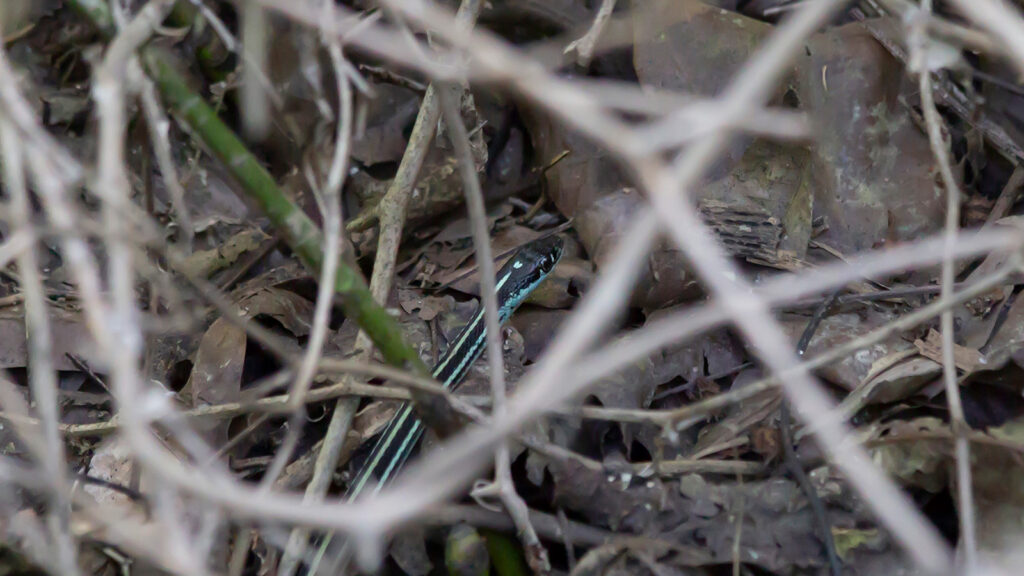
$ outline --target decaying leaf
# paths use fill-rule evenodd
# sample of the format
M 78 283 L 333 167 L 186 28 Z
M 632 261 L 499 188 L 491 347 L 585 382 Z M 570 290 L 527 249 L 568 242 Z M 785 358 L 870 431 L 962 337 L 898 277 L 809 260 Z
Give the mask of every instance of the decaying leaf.
M 893 365 L 869 377 L 843 400 L 841 407 L 845 414 L 851 415 L 868 404 L 895 402 L 909 397 L 941 373 L 942 368 L 940 364 L 929 358 L 908 355 L 902 358 Z
M 311 328 L 310 322 L 312 317 L 313 303 L 292 291 L 278 288 L 268 287 L 255 289 L 239 298 L 238 304 L 249 317 L 266 316 L 278 322 L 294 335 L 299 337 L 308 335 Z
M 190 397 L 192 406 L 216 405 L 239 400 L 241 395 L 242 375 L 246 350 L 246 335 L 244 330 L 236 324 L 221 318 L 213 323 L 200 340 L 192 372 L 183 395 Z M 219 446 L 228 440 L 228 421 L 212 422 L 204 424 L 200 423 L 212 445 Z
M 934 232 L 941 226 L 944 207 L 943 193 L 934 184 L 933 160 L 926 136 L 914 125 L 908 108 L 898 103 L 907 87 L 892 80 L 892 75 L 900 73 L 900 64 L 858 24 L 849 24 L 816 35 L 807 44 L 808 58 L 801 64 L 796 89 L 802 107 L 809 111 L 817 129 L 816 145 L 812 149 L 812 182 L 816 191 L 815 212 L 827 220 L 828 228 L 821 239 L 847 254 L 896 241 L 913 240 Z
M 977 350 L 954 344 L 953 356 L 955 366 L 960 370 L 966 373 L 970 373 L 986 363 L 982 354 Z M 942 335 L 933 329 L 929 331 L 925 340 L 915 340 L 914 344 L 921 355 L 941 364 L 943 356 Z
M 906 486 L 918 487 L 933 493 L 941 492 L 949 483 L 948 468 L 951 444 L 948 440 L 922 439 L 919 435 L 937 430 L 944 430 L 949 427 L 937 418 L 925 417 L 907 421 L 895 421 L 883 426 L 879 426 L 871 436 L 880 443 L 871 450 L 875 464 Z

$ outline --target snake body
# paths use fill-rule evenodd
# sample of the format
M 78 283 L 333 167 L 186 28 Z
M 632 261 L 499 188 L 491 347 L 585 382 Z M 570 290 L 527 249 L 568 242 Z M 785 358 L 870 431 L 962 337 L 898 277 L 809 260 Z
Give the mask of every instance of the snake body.
M 415 416 L 412 404 L 406 404 L 396 412 L 376 442 L 369 456 L 349 485 L 345 498 L 353 499 L 366 494 L 374 494 L 395 477 L 414 451 L 424 433 L 424 424 Z M 527 297 L 551 272 L 562 256 L 563 240 L 556 235 L 535 240 L 523 246 L 502 267 L 496 276 L 499 321 L 503 325 Z M 447 389 L 455 389 L 462 381 L 472 364 L 481 354 L 485 347 L 486 331 L 483 305 L 460 332 L 433 370 L 433 377 Z M 332 538 L 329 534 L 322 542 L 307 574 L 338 574 L 337 568 L 323 573 L 323 558 Z

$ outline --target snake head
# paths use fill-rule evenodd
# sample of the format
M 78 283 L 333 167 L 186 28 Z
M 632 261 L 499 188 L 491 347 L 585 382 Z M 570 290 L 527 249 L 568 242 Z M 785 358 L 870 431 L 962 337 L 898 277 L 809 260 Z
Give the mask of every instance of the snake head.
M 552 271 L 559 261 L 563 253 L 564 245 L 564 240 L 559 236 L 555 235 L 539 239 L 525 246 L 522 251 L 529 251 L 535 254 L 534 258 L 537 258 L 537 266 L 542 276 L 546 276 Z
M 558 236 L 547 236 L 533 241 L 523 246 L 502 268 L 497 277 L 497 283 L 501 318 L 504 322 L 533 289 L 537 287 L 552 271 L 562 256 L 564 245 L 563 239 Z

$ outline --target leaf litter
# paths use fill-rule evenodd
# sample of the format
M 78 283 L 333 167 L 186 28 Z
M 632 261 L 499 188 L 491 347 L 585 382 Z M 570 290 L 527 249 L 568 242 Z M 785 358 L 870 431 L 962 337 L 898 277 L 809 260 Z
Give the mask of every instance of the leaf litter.
M 765 376 L 739 338 L 726 328 L 662 349 L 595 384 L 577 409 L 568 408 L 532 424 L 513 444 L 515 484 L 531 508 L 613 534 L 602 544 L 572 544 L 555 564 L 555 572 L 577 574 L 715 574 L 731 563 L 750 573 L 809 574 L 828 569 L 826 538 L 835 544 L 843 574 L 911 574 L 912 566 L 862 502 L 822 456 L 805 430 L 796 430 L 794 445 L 813 494 L 787 469 L 777 392 L 770 390 L 701 414 L 684 426 L 661 415 L 752 386 Z M 917 87 L 879 31 L 899 28 L 890 16 L 866 26 L 848 14 L 809 39 L 772 98 L 772 105 L 804 114 L 810 135 L 775 141 L 749 134 L 736 137 L 691 198 L 719 239 L 753 278 L 823 265 L 862 251 L 908 242 L 941 231 L 945 198 L 919 117 Z M 161 393 L 185 408 L 249 401 L 277 390 L 311 335 L 315 281 L 282 246 L 224 169 L 177 123 L 168 135 L 196 239 L 178 271 L 161 265 L 138 291 L 151 324 L 146 371 Z M 510 391 L 547 347 L 646 199 L 611 154 L 534 107 L 475 84 L 461 107 L 472 138 L 474 164 L 488 200 L 488 226 L 498 264 L 529 241 L 555 232 L 566 238 L 566 257 L 504 330 L 504 363 Z M 957 508 L 950 425 L 941 386 L 941 345 L 935 319 L 893 333 L 817 370 L 875 460 L 956 543 Z M 971 430 L 979 548 L 994 559 L 1017 546 L 1023 526 L 1024 401 L 1024 301 L 1014 275 L 986 294 L 956 306 L 955 357 Z M 586 70 L 557 64 L 567 76 L 583 75 L 686 96 L 717 96 L 775 28 L 774 1 L 700 3 L 657 0 L 618 8 L 614 16 L 633 36 L 600 52 Z M 389 308 L 401 319 L 404 337 L 432 365 L 478 308 L 478 270 L 455 157 L 443 128 L 430 147 L 413 194 Z M 367 272 L 374 253 L 382 197 L 392 183 L 423 97 L 421 78 L 353 53 L 360 69 L 377 71 L 357 99 L 360 116 L 344 198 L 347 259 Z M 74 17 L 51 1 L 7 47 L 50 130 L 86 161 L 96 138 L 84 121 L 91 109 L 80 52 L 99 39 L 64 27 Z M 318 214 L 312 185 L 327 167 L 317 157 L 331 121 L 320 114 L 334 97 L 301 66 L 313 32 L 282 25 L 269 77 L 284 103 L 262 160 L 310 213 Z M 110 418 L 112 403 L 65 271 L 62 253 L 49 241 L 41 247 L 53 333 L 52 360 L 60 374 L 64 425 L 85 425 Z M 843 294 L 859 295 L 829 309 L 807 345 L 808 358 L 885 327 L 934 300 L 938 269 L 930 268 L 852 284 Z M 970 197 L 966 221 L 1018 226 L 1018 205 L 996 214 L 996 199 L 1010 175 L 1005 143 L 950 112 L 946 118 L 962 184 Z M 192 423 L 209 452 L 173 445 L 181 459 L 221 458 L 245 478 L 260 479 L 285 436 L 286 416 L 254 412 L 232 419 L 203 418 Z M 647 326 L 704 299 L 699 282 L 678 249 L 662 239 L 648 257 L 617 329 L 624 333 Z M 539 55 L 548 42 L 579 36 L 595 12 L 589 1 L 563 0 L 545 5 L 496 1 L 487 6 L 482 23 Z M 0 281 L 0 363 L 30 401 L 25 315 L 16 267 L 8 267 Z M 388 573 L 428 574 L 446 562 L 467 526 L 404 531 L 392 545 Z M 174 246 L 183 235 L 148 148 L 130 155 L 136 200 L 162 225 L 163 241 Z M 90 438 L 74 447 L 90 478 L 146 492 L 153 480 L 133 478 L 130 454 L 116 441 Z M 297 452 L 275 487 L 299 490 L 309 481 L 331 403 L 308 405 Z M 399 403 L 369 399 L 356 414 L 340 460 L 359 462 Z M 1020 144 L 1020 96 L 986 80 L 978 114 L 1004 119 L 1012 142 Z M 21 548 L 41 507 L 25 496 L 5 502 L 4 543 Z M 354 359 L 359 326 L 333 309 L 325 358 Z M 97 503 L 148 521 L 130 496 L 91 483 L 84 492 Z M 490 375 L 479 361 L 458 393 L 466 402 L 486 409 Z M 246 573 L 271 573 L 277 535 L 269 529 L 253 547 Z M 708 128 L 692 117 L 676 135 L 652 134 L 652 146 L 672 147 L 698 138 Z M 1007 265 L 1005 256 L 963 263 L 957 281 L 968 284 Z M 795 347 L 811 318 L 807 305 L 777 312 Z M 966 65 L 961 49 L 945 44 L 929 60 L 949 83 L 960 79 L 937 68 Z M 200 30 L 184 27 L 178 55 L 191 64 Z M 201 75 L 195 66 L 191 78 L 218 97 L 235 87 Z M 422 407 L 429 423 L 452 420 L 444 403 Z M 4 429 L 4 455 L 24 459 L 24 446 Z M 195 290 L 196 278 L 218 290 L 224 301 L 217 305 Z M 431 431 L 421 452 L 427 458 L 448 430 Z M 339 494 L 353 469 L 341 467 L 332 480 Z M 272 343 L 256 338 L 246 323 L 268 330 Z M 815 500 L 827 509 L 828 526 L 814 513 Z M 548 533 L 544 541 L 553 551 L 565 543 Z M 180 312 L 192 322 L 160 324 Z M 86 198 L 82 209 L 93 218 L 94 199 Z M 992 61 L 969 62 L 992 73 Z

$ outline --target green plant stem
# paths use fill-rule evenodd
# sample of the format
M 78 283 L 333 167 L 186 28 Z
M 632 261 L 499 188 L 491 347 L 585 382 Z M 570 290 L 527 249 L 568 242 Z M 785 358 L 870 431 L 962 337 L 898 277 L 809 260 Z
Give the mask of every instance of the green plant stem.
M 190 88 L 186 80 L 174 66 L 174 57 L 165 50 L 152 46 L 142 49 L 141 59 L 147 72 L 155 83 L 166 105 L 177 113 L 218 160 L 224 164 L 250 198 L 257 203 L 301 262 L 316 274 L 323 262 L 323 234 L 308 216 L 285 196 L 272 177 L 202 97 Z M 414 350 L 405 343 L 397 320 L 375 302 L 361 273 L 341 261 L 335 281 L 335 290 L 340 296 L 346 317 L 356 322 L 366 333 L 388 363 L 429 377 L 430 371 Z M 101 0 L 71 0 L 71 6 L 84 15 L 109 39 L 115 31 L 106 3 Z

